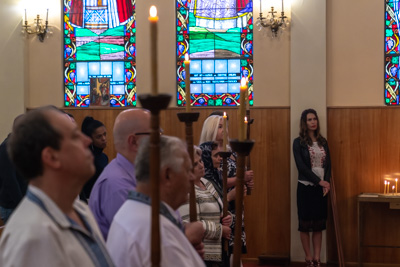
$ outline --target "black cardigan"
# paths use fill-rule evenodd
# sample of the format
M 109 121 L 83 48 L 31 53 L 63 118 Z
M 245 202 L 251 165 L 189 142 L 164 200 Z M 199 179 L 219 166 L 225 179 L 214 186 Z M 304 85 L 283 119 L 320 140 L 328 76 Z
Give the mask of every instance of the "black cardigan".
M 300 144 L 300 137 L 297 137 L 293 143 L 293 152 L 295 160 L 299 175 L 298 176 L 298 180 L 311 182 L 315 185 L 318 185 L 321 180 L 317 175 L 312 172 L 311 167 L 311 160 L 307 144 Z M 326 158 L 323 166 L 324 170 L 324 180 L 330 183 L 331 171 L 331 163 L 329 150 L 327 142 L 323 147 L 326 153 Z

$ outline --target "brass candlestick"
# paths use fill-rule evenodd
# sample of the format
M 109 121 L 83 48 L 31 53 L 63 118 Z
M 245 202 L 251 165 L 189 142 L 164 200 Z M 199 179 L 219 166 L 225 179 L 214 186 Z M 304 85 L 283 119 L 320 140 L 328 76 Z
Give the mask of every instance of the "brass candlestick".
M 150 146 L 150 172 L 151 194 L 151 205 L 152 209 L 151 216 L 151 258 L 152 266 L 156 267 L 160 266 L 161 253 L 160 242 L 159 214 L 160 206 L 159 184 L 160 166 L 160 138 L 159 115 L 160 111 L 167 108 L 172 95 L 162 94 L 157 95 L 143 94 L 138 96 L 140 102 L 142 106 L 151 112 L 151 121 Z
M 180 121 L 185 123 L 185 133 L 187 146 L 189 155 L 193 164 L 194 160 L 193 139 L 193 122 L 197 121 L 199 116 L 199 112 L 186 112 L 184 113 L 178 113 L 177 115 Z M 189 207 L 190 221 L 192 222 L 197 221 L 196 200 L 194 181 L 191 181 L 190 193 L 189 200 Z
M 250 109 L 247 109 L 246 112 L 246 116 L 248 120 L 247 127 L 247 131 L 246 136 L 247 140 L 250 140 L 250 132 L 251 124 L 253 124 L 254 120 L 255 119 L 250 118 Z M 246 158 L 246 168 L 247 170 L 251 170 L 251 161 L 250 156 L 249 154 Z M 251 188 L 249 188 L 246 184 L 247 190 L 247 195 L 251 195 Z
M 234 238 L 233 267 L 240 267 L 240 262 L 242 242 L 241 238 L 242 226 L 243 199 L 243 194 L 245 167 L 245 157 L 248 156 L 255 142 L 251 140 L 237 141 L 239 140 L 231 140 L 230 144 L 232 148 L 238 155 L 236 177 L 237 177 L 236 184 L 236 200 L 235 204 L 236 212 L 236 218 Z

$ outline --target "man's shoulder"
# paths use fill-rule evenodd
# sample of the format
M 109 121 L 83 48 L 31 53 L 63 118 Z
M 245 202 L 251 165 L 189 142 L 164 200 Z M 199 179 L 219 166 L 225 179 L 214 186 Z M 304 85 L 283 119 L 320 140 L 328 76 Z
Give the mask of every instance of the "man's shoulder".
M 35 204 L 25 197 L 17 208 L 13 213 L 8 222 L 3 232 L 3 236 L 16 237 L 14 238 L 10 238 L 18 242 L 19 236 L 23 237 L 23 240 L 27 241 L 28 239 L 43 238 L 45 239 L 49 237 L 49 233 L 54 231 L 57 227 L 52 219 Z

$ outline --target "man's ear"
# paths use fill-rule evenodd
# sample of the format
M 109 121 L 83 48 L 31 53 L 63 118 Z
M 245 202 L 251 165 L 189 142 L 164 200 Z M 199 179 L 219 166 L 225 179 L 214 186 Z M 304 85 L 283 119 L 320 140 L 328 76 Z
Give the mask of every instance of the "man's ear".
M 138 142 L 136 141 L 138 141 L 135 135 L 133 134 L 132 134 L 128 136 L 128 145 L 130 149 L 131 149 L 135 147 L 136 147 L 137 150 Z
M 45 147 L 42 151 L 41 155 L 43 164 L 44 166 L 46 165 L 51 167 L 52 168 L 59 168 L 61 165 L 61 163 L 59 159 L 59 152 L 54 149 L 50 147 Z
M 171 174 L 172 176 L 171 169 L 169 167 L 165 167 L 160 169 L 160 184 L 165 187 L 166 186 L 171 182 Z

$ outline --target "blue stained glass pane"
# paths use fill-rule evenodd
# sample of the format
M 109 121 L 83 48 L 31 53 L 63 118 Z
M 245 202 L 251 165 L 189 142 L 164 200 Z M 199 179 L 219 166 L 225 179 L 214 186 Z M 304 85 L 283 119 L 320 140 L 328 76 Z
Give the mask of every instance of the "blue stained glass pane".
M 198 94 L 202 93 L 202 85 L 200 84 L 191 84 L 190 91 L 191 89 L 191 93 L 196 94 Z
M 96 76 L 100 75 L 100 62 L 89 62 L 89 76 Z
M 112 62 L 101 62 L 101 75 L 112 75 Z
M 228 72 L 231 73 L 240 73 L 240 60 L 238 59 L 236 60 L 229 60 L 228 67 Z
M 203 60 L 202 65 L 202 72 L 205 73 L 214 73 L 214 60 Z
M 112 81 L 124 81 L 124 62 L 113 62 L 113 76 Z
M 77 88 L 77 94 L 80 95 L 88 95 L 90 92 L 90 87 L 85 85 L 78 85 Z
M 124 86 L 125 85 L 112 85 L 111 88 L 111 93 L 117 95 L 123 95 L 125 93 Z
M 221 94 L 229 92 L 227 90 L 227 84 L 225 83 L 222 84 L 216 84 L 215 86 L 215 90 L 216 94 Z
M 192 62 L 191 60 L 190 70 L 191 74 L 200 73 L 201 73 L 201 60 L 193 60 Z
M 208 94 L 214 94 L 214 84 L 203 84 L 202 92 Z
M 215 72 L 218 73 L 227 73 L 227 67 L 228 63 L 227 60 L 215 60 Z
M 88 63 L 86 62 L 77 62 L 76 65 L 76 78 L 77 82 L 85 82 L 89 81 L 88 72 Z
M 226 86 L 228 86 L 228 93 L 233 94 L 241 93 L 240 92 L 240 83 L 230 83 Z

